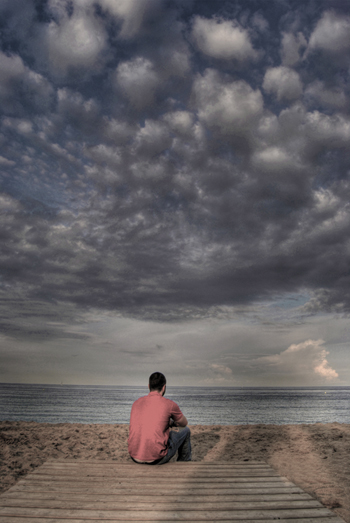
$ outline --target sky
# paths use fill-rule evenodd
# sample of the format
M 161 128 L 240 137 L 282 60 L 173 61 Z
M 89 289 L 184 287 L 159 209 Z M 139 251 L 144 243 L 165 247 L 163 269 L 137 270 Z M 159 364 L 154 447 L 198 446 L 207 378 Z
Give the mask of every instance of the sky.
M 0 5 L 0 296 L 0 382 L 106 385 L 144 385 L 153 371 L 163 371 L 170 386 L 350 386 L 350 208 L 350 2 L 344 0 L 1 0 Z

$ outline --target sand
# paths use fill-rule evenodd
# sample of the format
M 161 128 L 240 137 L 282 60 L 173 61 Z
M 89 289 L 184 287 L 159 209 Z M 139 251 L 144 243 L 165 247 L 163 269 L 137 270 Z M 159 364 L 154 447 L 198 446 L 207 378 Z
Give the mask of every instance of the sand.
M 312 495 L 343 518 L 346 522 L 350 523 L 350 424 L 333 424 L 287 425 L 191 426 L 193 457 L 193 461 L 222 461 L 226 462 L 255 460 L 267 462 L 281 475 L 286 477 Z M 86 424 L 47 424 L 31 422 L 12 422 L 2 421 L 0 425 L 0 491 L 5 491 L 26 475 L 48 459 L 112 459 L 118 462 L 131 462 L 127 450 L 128 425 Z

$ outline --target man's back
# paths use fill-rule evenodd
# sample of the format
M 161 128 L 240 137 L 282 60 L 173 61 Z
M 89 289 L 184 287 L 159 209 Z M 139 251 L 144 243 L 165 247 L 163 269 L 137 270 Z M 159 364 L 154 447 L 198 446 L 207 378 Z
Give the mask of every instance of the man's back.
M 167 444 L 169 436 L 169 421 L 171 417 L 176 422 L 180 421 L 183 415 L 180 409 L 176 403 L 164 397 L 157 391 L 151 391 L 148 395 L 140 398 L 134 402 L 131 412 L 128 445 L 129 454 L 136 460 L 145 461 L 151 461 L 156 460 L 165 456 L 167 452 Z

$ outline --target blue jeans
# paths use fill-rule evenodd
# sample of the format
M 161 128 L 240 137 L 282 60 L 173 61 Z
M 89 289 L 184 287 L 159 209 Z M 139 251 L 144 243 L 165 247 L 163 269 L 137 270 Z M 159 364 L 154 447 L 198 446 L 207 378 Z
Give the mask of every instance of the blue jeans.
M 169 434 L 168 445 L 168 450 L 166 455 L 159 461 L 159 465 L 167 463 L 176 453 L 178 451 L 177 461 L 191 461 L 191 449 L 190 434 L 190 430 L 188 426 L 184 427 L 179 427 L 178 431 L 171 430 Z

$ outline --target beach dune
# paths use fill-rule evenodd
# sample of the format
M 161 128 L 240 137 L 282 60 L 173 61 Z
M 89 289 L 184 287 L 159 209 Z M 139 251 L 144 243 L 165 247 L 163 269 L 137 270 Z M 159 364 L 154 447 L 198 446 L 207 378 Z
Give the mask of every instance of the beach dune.
M 272 425 L 240 425 L 234 426 L 212 425 L 208 426 L 198 425 L 191 426 L 194 461 L 217 461 L 232 462 L 253 460 L 264 461 L 271 465 L 279 474 L 286 477 L 330 508 L 347 522 L 350 523 L 350 424 L 330 423 L 332 424 Z M 50 424 L 31 422 L 1 421 L 0 426 L 0 491 L 4 492 L 24 476 L 49 459 L 89 459 L 98 460 L 111 459 L 117 462 L 130 462 L 127 450 L 127 441 L 129 426 L 125 424 Z

